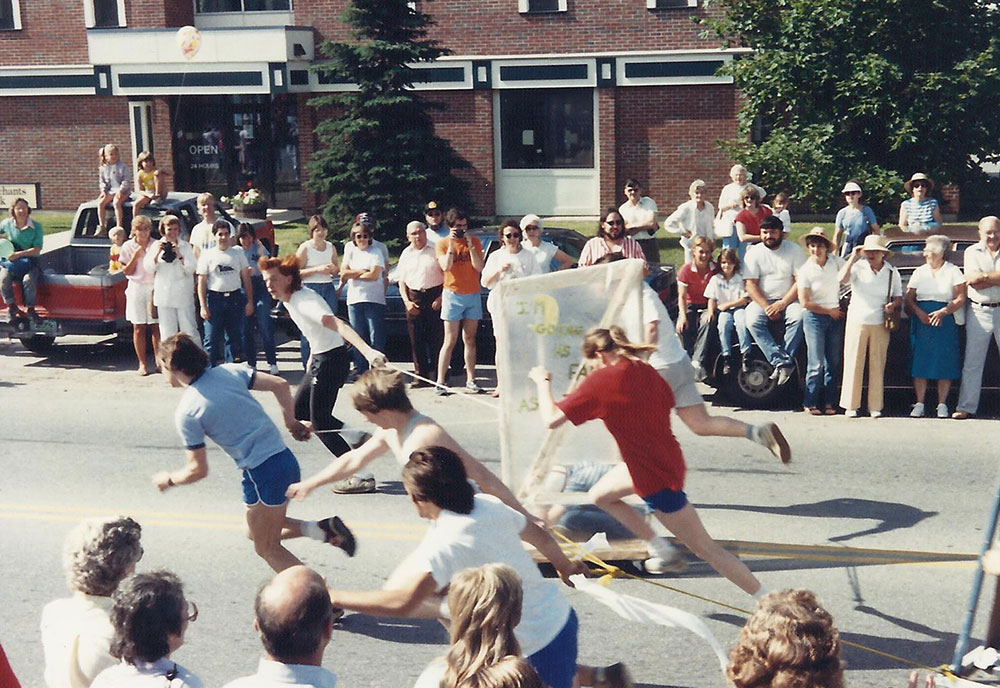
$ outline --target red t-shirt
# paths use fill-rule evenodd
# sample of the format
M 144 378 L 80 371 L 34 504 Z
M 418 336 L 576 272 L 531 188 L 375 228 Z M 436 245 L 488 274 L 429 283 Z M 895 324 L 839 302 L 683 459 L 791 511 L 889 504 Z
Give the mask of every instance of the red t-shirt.
M 763 219 L 773 214 L 772 210 L 766 206 L 760 206 L 761 214 L 755 215 L 746 209 L 741 210 L 734 219 L 734 222 L 742 222 L 745 226 L 745 233 L 751 235 L 760 236 L 760 227 Z
M 623 358 L 618 363 L 591 372 L 579 386 L 556 404 L 575 426 L 594 419 L 601 419 L 615 439 L 630 474 L 637 494 L 643 498 L 667 488 L 676 491 L 683 490 L 685 471 L 683 455 L 670 426 L 670 410 L 676 405 L 671 389 L 656 370 L 644 362 Z
M 702 306 L 707 306 L 708 300 L 705 296 L 704 292 L 713 275 L 717 273 L 718 271 L 714 263 L 710 262 L 708 267 L 704 273 L 700 273 L 691 262 L 683 265 L 677 277 L 677 282 L 687 286 L 686 299 L 686 304 Z

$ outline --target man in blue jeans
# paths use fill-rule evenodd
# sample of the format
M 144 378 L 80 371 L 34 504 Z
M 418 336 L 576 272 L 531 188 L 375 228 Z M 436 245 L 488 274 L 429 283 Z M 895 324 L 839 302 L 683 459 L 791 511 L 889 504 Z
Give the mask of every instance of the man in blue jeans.
M 803 338 L 802 325 L 803 310 L 798 298 L 796 275 L 806 259 L 803 250 L 797 244 L 783 241 L 783 223 L 775 216 L 769 216 L 761 222 L 761 242 L 747 250 L 743 268 L 746 290 L 751 300 L 745 311 L 746 324 L 753 338 L 772 367 L 772 377 L 781 386 L 790 379 L 794 370 L 794 356 Z M 770 330 L 770 323 L 784 320 L 785 330 L 782 345 L 776 342 Z

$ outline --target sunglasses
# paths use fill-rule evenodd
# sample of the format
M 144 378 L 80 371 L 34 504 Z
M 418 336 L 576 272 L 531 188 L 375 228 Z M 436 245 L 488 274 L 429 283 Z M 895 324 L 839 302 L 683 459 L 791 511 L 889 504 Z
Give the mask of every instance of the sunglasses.
M 196 604 L 192 601 L 188 600 L 189 605 L 193 611 L 187 615 L 187 622 L 193 622 L 197 620 L 199 612 Z
M 367 233 L 358 233 L 354 235 L 355 240 L 356 239 L 369 239 L 371 238 L 371 234 Z
M 844 192 L 845 197 L 846 196 L 861 195 L 861 191 L 847 191 L 849 192 Z
M 623 219 L 619 219 L 613 220 L 607 219 L 609 220 L 605 220 L 605 223 L 613 226 L 620 225 L 624 226 L 625 223 Z
M 929 186 L 927 182 L 921 181 L 914 181 L 911 186 L 914 187 L 925 187 Z
M 518 239 L 518 240 L 522 239 L 522 235 L 519 233 L 505 233 L 504 235 L 503 233 L 503 238 L 510 239 Z
M 529 225 L 524 228 L 527 231 L 538 231 L 542 228 L 541 227 L 537 225 Z

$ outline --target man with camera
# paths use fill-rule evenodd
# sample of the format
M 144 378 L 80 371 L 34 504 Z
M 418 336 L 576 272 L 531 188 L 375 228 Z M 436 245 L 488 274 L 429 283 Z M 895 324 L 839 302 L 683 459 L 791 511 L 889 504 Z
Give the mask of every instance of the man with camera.
M 155 273 L 152 302 L 158 313 L 162 341 L 180 331 L 184 332 L 196 340 L 200 340 L 195 316 L 194 293 L 194 275 L 197 264 L 192 245 L 180 238 L 181 222 L 176 216 L 166 214 L 160 222 L 159 228 L 163 237 L 153 250 L 147 252 L 145 259 L 147 270 Z
M 475 337 L 479 321 L 482 317 L 482 303 L 480 293 L 480 275 L 484 266 L 482 243 L 475 237 L 467 236 L 468 218 L 464 210 L 452 207 L 447 213 L 445 219 L 450 231 L 448 237 L 437 241 L 435 248 L 439 263 L 444 274 L 441 317 L 444 322 L 444 342 L 439 354 L 436 395 L 444 396 L 448 394 L 447 373 L 453 350 L 461 330 L 464 347 L 464 358 L 467 376 L 466 389 L 473 393 L 483 393 L 475 381 L 476 345 Z

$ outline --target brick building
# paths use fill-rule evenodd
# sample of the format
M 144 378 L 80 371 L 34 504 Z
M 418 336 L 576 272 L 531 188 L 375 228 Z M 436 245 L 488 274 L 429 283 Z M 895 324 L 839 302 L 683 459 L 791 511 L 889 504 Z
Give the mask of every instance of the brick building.
M 345 87 L 321 82 L 310 69 L 322 40 L 346 38 L 348 29 L 337 18 L 348 0 L 0 0 L 0 182 L 39 182 L 41 207 L 70 208 L 96 195 L 98 146 L 117 142 L 124 160 L 133 162 L 141 150 L 153 150 L 160 168 L 171 172 L 171 188 L 229 194 L 249 182 L 264 189 L 277 207 L 315 208 L 316 198 L 302 187 L 303 168 L 315 148 L 316 112 L 306 103 L 312 94 Z M 700 37 L 692 17 L 706 12 L 697 0 L 439 0 L 414 4 L 437 21 L 430 33 L 453 53 L 431 65 L 419 65 L 421 81 L 414 87 L 446 107 L 435 116 L 436 128 L 472 166 L 466 170 L 477 214 L 596 214 L 602 206 L 621 202 L 623 181 L 630 176 L 644 180 L 663 210 L 685 200 L 690 180 L 702 176 L 715 194 L 727 180 L 729 164 L 715 143 L 736 133 L 737 95 L 729 80 L 713 76 L 718 66 L 735 55 Z M 184 55 L 178 28 L 191 25 L 200 31 L 197 53 Z

